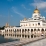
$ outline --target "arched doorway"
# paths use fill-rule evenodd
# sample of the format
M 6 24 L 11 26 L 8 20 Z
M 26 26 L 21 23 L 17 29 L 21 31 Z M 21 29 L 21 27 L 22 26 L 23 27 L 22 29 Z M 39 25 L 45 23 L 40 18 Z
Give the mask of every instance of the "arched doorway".
M 38 29 L 37 34 L 38 37 L 41 36 L 40 29 L 38 27 L 37 31 Z
M 33 30 L 36 31 L 36 29 Z
M 44 34 L 44 29 L 41 29 L 41 36 L 45 35 Z
M 33 38 L 33 34 L 32 33 L 31 38 Z

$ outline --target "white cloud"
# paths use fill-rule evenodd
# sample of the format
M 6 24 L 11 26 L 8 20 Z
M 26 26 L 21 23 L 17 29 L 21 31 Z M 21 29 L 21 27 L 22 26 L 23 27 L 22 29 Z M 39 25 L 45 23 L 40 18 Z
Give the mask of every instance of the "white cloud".
M 36 6 L 40 9 L 42 9 L 46 8 L 46 2 L 45 2 L 41 0 L 34 0 L 34 3 L 33 3 L 29 5 L 33 5 L 35 8 Z
M 28 9 L 25 7 L 26 6 L 22 4 L 21 6 L 25 9 L 27 10 L 31 10 L 32 9 Z
M 35 3 L 40 2 L 42 2 L 42 0 L 34 0 Z
M 15 13 L 22 17 L 23 19 L 25 16 L 17 11 L 15 7 L 12 7 L 12 8 L 14 12 Z

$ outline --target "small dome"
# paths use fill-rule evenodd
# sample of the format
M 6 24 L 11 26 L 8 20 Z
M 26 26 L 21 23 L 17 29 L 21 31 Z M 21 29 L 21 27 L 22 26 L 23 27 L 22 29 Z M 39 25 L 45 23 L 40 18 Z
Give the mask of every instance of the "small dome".
M 27 18 L 24 18 L 24 20 L 27 20 Z
M 34 13 L 40 13 L 40 12 L 37 8 L 36 6 L 36 10 L 35 8 Z
M 5 26 L 8 27 L 9 25 L 7 22 Z

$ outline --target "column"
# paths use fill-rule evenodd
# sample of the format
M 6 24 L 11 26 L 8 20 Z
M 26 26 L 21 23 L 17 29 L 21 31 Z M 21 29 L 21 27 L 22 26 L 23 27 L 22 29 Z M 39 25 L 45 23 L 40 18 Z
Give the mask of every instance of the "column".
M 22 37 L 22 28 L 21 30 L 21 39 Z

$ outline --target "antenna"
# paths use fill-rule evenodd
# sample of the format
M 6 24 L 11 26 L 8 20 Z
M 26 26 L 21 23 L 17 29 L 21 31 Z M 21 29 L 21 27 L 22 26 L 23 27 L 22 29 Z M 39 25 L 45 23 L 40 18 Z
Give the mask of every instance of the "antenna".
M 9 27 L 9 19 L 10 15 L 9 17 L 10 13 L 8 8 L 8 23 L 7 21 Z
M 36 8 L 37 10 L 37 5 Z

